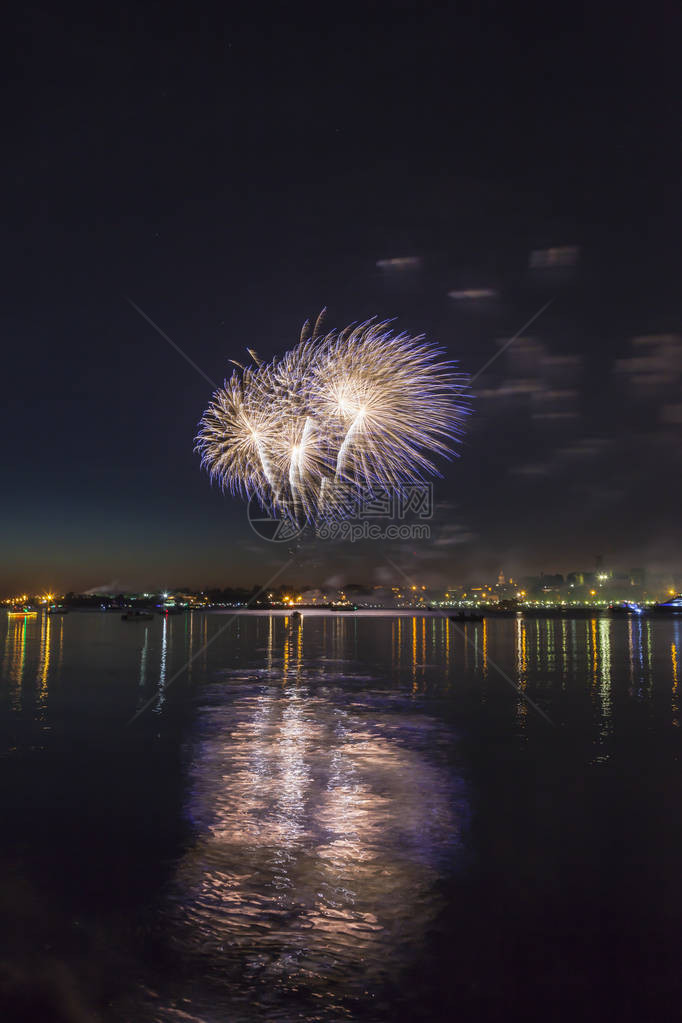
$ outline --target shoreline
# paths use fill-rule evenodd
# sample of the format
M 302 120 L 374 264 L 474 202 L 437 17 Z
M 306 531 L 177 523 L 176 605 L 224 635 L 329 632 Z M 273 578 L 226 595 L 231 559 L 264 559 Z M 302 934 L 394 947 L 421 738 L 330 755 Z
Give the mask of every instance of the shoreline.
M 456 619 L 455 623 L 468 624 L 463 618 L 459 618 L 460 612 L 456 609 L 441 610 L 427 609 L 366 609 L 366 608 L 335 610 L 319 608 L 293 607 L 289 609 L 211 608 L 194 613 L 208 614 L 291 617 L 295 611 L 303 617 L 357 617 L 414 617 Z M 622 619 L 627 620 L 644 618 L 669 619 L 682 618 L 681 614 L 673 612 L 644 611 L 640 614 L 632 613 L 612 612 L 604 608 L 588 608 L 556 609 L 524 609 L 506 612 L 472 609 L 472 615 L 482 615 L 485 620 L 515 619 L 519 617 L 532 618 L 585 619 L 596 617 L 607 617 L 615 620 Z M 476 618 L 469 624 L 481 624 Z

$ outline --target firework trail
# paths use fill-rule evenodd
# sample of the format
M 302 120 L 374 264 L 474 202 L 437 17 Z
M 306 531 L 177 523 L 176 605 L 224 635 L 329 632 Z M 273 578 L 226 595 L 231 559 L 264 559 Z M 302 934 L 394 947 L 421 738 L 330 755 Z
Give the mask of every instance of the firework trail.
M 313 328 L 306 322 L 297 346 L 266 364 L 249 348 L 255 366 L 239 366 L 215 393 L 200 422 L 195 445 L 204 466 L 222 489 L 251 500 L 255 496 L 264 510 L 307 523 L 348 515 L 354 496 L 407 485 L 439 474 L 434 458 L 452 456 L 470 406 L 466 379 L 451 362 L 442 361 L 443 351 L 420 336 L 394 332 L 389 321 L 378 322 L 374 319 L 321 335 L 322 312 Z

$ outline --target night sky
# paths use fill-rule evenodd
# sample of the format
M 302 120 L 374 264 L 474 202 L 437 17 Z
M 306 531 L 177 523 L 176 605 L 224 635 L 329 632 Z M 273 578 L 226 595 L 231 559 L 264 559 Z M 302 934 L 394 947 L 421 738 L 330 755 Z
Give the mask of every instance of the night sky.
M 514 5 L 481 4 L 444 11 L 420 4 L 297 7 L 139 5 L 109 10 L 27 6 L 6 41 L 3 285 L 3 434 L 2 590 L 263 583 L 287 553 L 253 537 L 243 505 L 212 488 L 193 451 L 193 437 L 212 388 L 132 307 L 135 301 L 211 379 L 222 383 L 230 358 L 244 359 L 247 345 L 268 358 L 295 343 L 303 320 L 327 306 L 329 328 L 377 314 L 439 341 L 472 375 L 551 298 L 552 306 L 474 383 L 474 410 L 458 461 L 443 464 L 432 544 L 304 547 L 287 580 L 388 580 L 385 553 L 427 582 L 463 580 L 467 574 L 591 568 L 598 553 L 613 567 L 680 566 L 682 395 L 679 281 L 679 21 L 671 3 L 606 14 L 593 5 L 515 12 Z M 569 246 L 561 267 L 539 268 L 533 251 Z M 412 256 L 408 269 L 381 268 L 377 261 Z M 480 300 L 449 297 L 470 288 L 496 293 Z

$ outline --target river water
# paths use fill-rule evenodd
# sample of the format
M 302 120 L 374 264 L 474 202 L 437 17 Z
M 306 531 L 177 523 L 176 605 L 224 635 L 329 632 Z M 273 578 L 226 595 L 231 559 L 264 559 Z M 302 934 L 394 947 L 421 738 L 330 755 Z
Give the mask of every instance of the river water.
M 144 1021 L 469 1019 L 670 1018 L 680 999 L 682 911 L 682 743 L 679 687 L 682 622 L 660 619 L 501 619 L 461 625 L 437 616 L 305 615 L 300 623 L 287 616 L 199 614 L 129 623 L 109 614 L 73 613 L 60 616 L 0 620 L 0 786 L 4 819 L 0 841 L 0 907 L 4 919 L 0 989 L 7 1019 Z

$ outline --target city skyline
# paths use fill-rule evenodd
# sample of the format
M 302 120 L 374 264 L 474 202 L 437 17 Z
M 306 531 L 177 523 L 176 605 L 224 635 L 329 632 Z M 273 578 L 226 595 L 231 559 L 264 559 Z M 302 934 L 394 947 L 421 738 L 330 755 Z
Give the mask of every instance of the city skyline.
M 611 600 L 624 599 L 634 595 L 663 598 L 675 595 L 682 589 L 682 571 L 669 570 L 651 574 L 641 567 L 628 570 L 606 566 L 598 555 L 592 570 L 574 569 L 569 572 L 541 572 L 535 575 L 522 570 L 513 575 L 501 569 L 494 576 L 452 571 L 445 583 L 424 583 L 398 570 L 381 583 L 360 581 L 352 578 L 296 581 L 290 571 L 284 582 L 280 578 L 270 586 L 254 581 L 247 583 L 225 582 L 196 587 L 185 584 L 138 588 L 125 586 L 119 580 L 87 590 L 54 587 L 31 589 L 22 593 L 19 587 L 0 596 L 0 601 L 26 600 L 30 595 L 42 602 L 51 602 L 57 595 L 78 598 L 114 597 L 133 595 L 143 598 L 182 599 L 200 595 L 234 595 L 232 599 L 252 597 L 261 600 L 286 591 L 304 596 L 316 593 L 315 599 L 334 600 L 346 590 L 358 596 L 381 593 L 388 597 L 393 592 L 427 591 L 429 599 L 436 596 L 457 599 L 464 597 L 501 600 L 511 598 L 546 599 L 578 598 L 590 603 L 592 598 Z
M 439 556 L 434 567 L 434 558 L 421 559 L 387 544 L 385 556 L 376 556 L 371 564 L 364 550 L 376 545 L 367 541 L 349 546 L 358 548 L 358 552 L 344 558 L 324 557 L 328 544 L 320 542 L 302 559 L 286 549 L 282 554 L 276 549 L 260 572 L 248 567 L 240 571 L 218 569 L 215 565 L 204 570 L 176 571 L 171 564 L 152 572 L 130 570 L 126 575 L 114 569 L 96 574 L 51 566 L 49 562 L 36 569 L 25 568 L 10 574 L 5 564 L 0 581 L 0 593 L 33 592 L 156 592 L 186 588 L 197 592 L 224 587 L 250 588 L 281 572 L 296 585 L 308 582 L 316 586 L 329 586 L 356 583 L 369 586 L 385 585 L 398 574 L 405 578 L 418 576 L 431 588 L 447 588 L 453 580 L 494 579 L 502 572 L 509 578 L 576 573 L 597 573 L 601 562 L 619 576 L 641 572 L 646 577 L 682 578 L 682 563 L 673 560 L 649 563 L 636 559 L 604 559 L 603 555 L 596 555 L 586 563 L 577 562 L 568 555 L 550 560 L 535 558 L 530 562 L 497 560 L 491 555 L 482 563 L 475 558 Z M 274 549 L 281 545 L 270 544 Z

